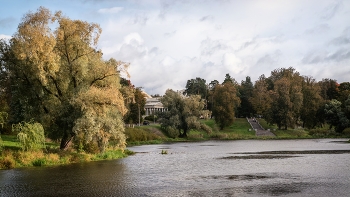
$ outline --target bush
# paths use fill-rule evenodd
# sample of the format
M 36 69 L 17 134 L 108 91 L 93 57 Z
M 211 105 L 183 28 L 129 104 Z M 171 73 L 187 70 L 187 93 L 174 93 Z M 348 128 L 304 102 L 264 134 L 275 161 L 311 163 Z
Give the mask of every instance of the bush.
M 165 128 L 164 131 L 167 136 L 173 138 L 175 138 L 179 136 L 179 134 L 178 130 L 172 127 L 169 126 Z
M 35 160 L 32 162 L 32 165 L 37 167 L 44 166 L 46 164 L 46 160 L 44 158 L 40 158 Z
M 343 134 L 347 136 L 350 136 L 350 128 L 347 128 L 343 130 Z M 0 138 L 0 140 L 1 140 L 1 139 Z M 1 142 L 0 141 L 0 143 L 1 143 Z M 1 148 L 0 147 L 0 149 L 1 149 Z
M 155 115 L 149 115 L 151 116 L 147 116 L 143 119 L 146 120 L 147 120 L 152 122 L 157 121 L 157 116 Z
M 311 135 L 315 137 L 327 137 L 336 135 L 336 133 L 334 131 L 330 130 L 323 129 L 321 128 L 316 128 L 318 129 L 313 129 L 309 131 L 309 135 Z
M 26 151 L 31 150 L 39 149 L 43 147 L 45 144 L 45 139 L 44 130 L 43 126 L 39 123 L 36 123 L 32 121 L 28 122 L 24 122 L 12 125 L 12 132 L 17 133 L 17 136 L 20 142 L 22 150 Z
M 212 133 L 212 131 L 211 127 L 205 124 L 201 124 L 201 129 L 202 129 L 208 134 Z
M 0 151 L 2 151 L 4 145 L 0 134 Z
M 154 133 L 138 128 L 127 128 L 126 127 L 125 134 L 127 138 L 127 142 L 145 141 L 155 140 L 160 138 L 159 136 Z
M 13 157 L 9 156 L 6 156 L 0 159 L 0 169 L 10 169 L 15 168 L 15 163 L 16 165 L 15 159 L 14 161 Z
M 203 133 L 199 131 L 195 130 L 190 130 L 188 134 L 188 139 L 198 140 L 199 139 L 203 139 Z
M 95 159 L 97 160 L 104 159 L 104 160 L 106 159 L 108 160 L 121 158 L 125 157 L 126 153 L 125 155 L 122 150 L 109 150 L 102 153 L 98 154 Z
M 225 133 L 215 132 L 216 133 L 211 133 L 210 136 L 211 138 L 220 139 L 227 139 L 228 137 L 229 136 Z

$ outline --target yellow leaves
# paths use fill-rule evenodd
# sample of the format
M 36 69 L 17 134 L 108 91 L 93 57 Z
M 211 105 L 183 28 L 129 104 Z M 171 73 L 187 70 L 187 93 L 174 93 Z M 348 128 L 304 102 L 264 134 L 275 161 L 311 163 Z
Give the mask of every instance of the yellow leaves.
M 123 115 L 127 112 L 127 110 L 124 104 L 122 96 L 118 89 L 110 88 L 100 88 L 92 86 L 89 90 L 79 95 L 79 96 L 76 101 L 83 109 L 93 109 L 94 113 L 95 113 L 102 116 L 107 114 L 105 114 L 105 112 L 108 107 L 113 107 L 117 108 L 119 112 Z
M 120 141 L 121 146 L 125 146 L 125 136 L 123 136 L 123 125 L 122 116 L 127 112 L 122 94 L 120 92 L 120 73 L 125 72 L 128 76 L 127 69 L 130 64 L 115 60 L 103 61 L 102 52 L 97 49 L 97 43 L 102 30 L 98 24 L 77 20 L 72 20 L 63 16 L 61 12 L 56 12 L 53 16 L 48 9 L 40 7 L 37 12 L 26 14 L 11 41 L 11 48 L 16 60 L 11 68 L 18 76 L 18 85 L 22 87 L 32 87 L 28 94 L 19 92 L 19 95 L 23 95 L 23 100 L 30 98 L 36 98 L 37 102 L 28 103 L 28 109 L 32 109 L 25 113 L 30 115 L 34 112 L 41 112 L 35 116 L 54 129 L 58 124 L 67 125 L 68 130 L 74 127 L 76 132 L 90 132 L 89 136 L 97 138 L 102 136 L 102 145 L 111 136 L 101 132 L 113 133 L 114 138 Z M 73 108 L 68 111 L 80 115 L 68 117 L 62 115 L 69 107 Z M 50 30 L 57 25 L 55 31 Z
M 35 14 L 31 13 L 27 14 L 22 23 L 18 26 L 18 32 L 14 36 L 12 40 L 12 48 L 15 55 L 18 59 L 24 61 L 26 66 L 23 67 L 22 70 L 27 73 L 28 76 L 36 78 L 40 80 L 42 84 L 47 84 L 47 75 L 54 75 L 54 73 L 58 71 L 59 65 L 58 67 L 59 56 L 54 53 L 54 48 L 56 44 L 55 38 L 51 32 L 48 25 L 51 14 L 47 9 L 41 7 Z

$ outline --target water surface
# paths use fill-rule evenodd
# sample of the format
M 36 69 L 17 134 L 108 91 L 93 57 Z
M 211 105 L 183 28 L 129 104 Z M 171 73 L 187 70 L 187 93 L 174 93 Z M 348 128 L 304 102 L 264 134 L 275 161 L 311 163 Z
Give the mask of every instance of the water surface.
M 136 155 L 123 159 L 111 161 L 94 162 L 55 167 L 41 168 L 29 168 L 0 171 L 0 196 L 350 196 L 350 152 L 345 150 L 350 150 L 350 144 L 340 139 L 321 139 L 319 140 L 251 140 L 229 141 L 215 141 L 136 146 L 128 148 L 138 153 Z M 160 154 L 162 150 L 167 150 L 168 154 L 164 155 Z

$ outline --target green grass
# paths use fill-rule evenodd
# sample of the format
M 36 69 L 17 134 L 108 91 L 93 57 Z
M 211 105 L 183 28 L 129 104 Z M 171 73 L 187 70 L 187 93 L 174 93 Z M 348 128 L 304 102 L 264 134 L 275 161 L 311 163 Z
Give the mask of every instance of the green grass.
M 18 140 L 16 135 L 2 135 L 0 136 L 3 142 L 3 144 L 4 148 L 8 148 L 17 150 L 20 149 L 20 145 L 19 140 Z
M 78 152 L 74 150 L 69 150 L 65 151 L 59 150 L 59 146 L 58 143 L 48 141 L 45 148 L 44 146 L 42 149 L 30 151 L 22 151 L 21 147 L 16 135 L 1 135 L 2 143 L 2 147 L 0 147 L 0 169 L 7 169 L 23 167 L 38 167 L 42 166 L 63 165 L 73 163 L 77 163 L 93 161 L 115 159 L 122 158 L 127 156 L 133 154 L 133 152 L 126 149 L 125 151 L 120 150 L 108 149 L 104 153 L 96 154 L 90 154 L 83 152 Z
M 275 134 L 277 139 L 295 139 L 316 138 L 346 138 L 350 137 L 350 131 L 348 134 L 345 129 L 342 134 L 337 133 L 332 130 L 329 129 L 329 125 L 324 125 L 324 127 L 322 128 L 308 129 L 301 128 L 295 129 L 288 128 L 287 130 L 282 129 L 280 131 L 276 125 L 268 125 L 266 121 L 263 119 L 258 119 L 259 123 L 264 129 L 268 129 L 272 130 L 270 131 Z
M 275 134 L 277 138 L 284 139 L 292 139 L 307 138 L 311 138 L 313 137 L 309 135 L 308 132 L 303 129 L 288 129 L 286 130 L 279 130 L 271 131 Z
M 125 130 L 125 134 L 127 138 L 126 142 L 127 142 L 128 145 L 132 145 L 151 144 L 157 144 L 162 143 L 165 139 L 166 138 L 161 131 L 159 125 L 150 125 L 146 126 L 140 126 L 132 128 L 128 127 Z
M 234 122 L 231 126 L 227 127 L 226 127 L 222 130 L 220 130 L 218 125 L 214 122 L 216 121 L 212 119 L 206 120 L 201 121 L 212 128 L 212 133 L 211 133 L 207 135 L 205 133 L 201 135 L 205 140 L 214 139 L 228 140 L 243 139 L 250 139 L 255 138 L 255 133 L 253 130 L 249 131 L 251 128 L 250 124 L 249 124 L 245 118 L 236 118 Z
M 269 130 L 277 129 L 277 126 L 275 125 L 268 125 L 266 121 L 263 119 L 258 119 L 259 124 L 265 129 L 271 129 Z

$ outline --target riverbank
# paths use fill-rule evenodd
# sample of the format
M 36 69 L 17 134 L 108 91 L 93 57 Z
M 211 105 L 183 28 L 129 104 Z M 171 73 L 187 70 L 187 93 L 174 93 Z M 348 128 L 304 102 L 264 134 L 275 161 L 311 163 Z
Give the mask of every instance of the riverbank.
M 252 128 L 247 119 L 243 118 L 237 118 L 232 125 L 221 130 L 219 128 L 216 124 L 214 120 L 202 120 L 202 122 L 209 126 L 212 130 L 211 132 L 207 132 L 203 130 L 190 130 L 188 133 L 187 138 L 169 138 L 165 134 L 161 132 L 160 125 L 156 124 L 153 124 L 146 126 L 135 127 L 132 136 L 127 141 L 129 145 L 155 144 L 164 142 L 193 141 L 220 140 L 236 140 L 259 139 L 257 140 L 266 139 L 274 139 L 278 140 L 287 139 L 307 139 L 330 138 L 350 138 L 350 132 L 345 132 L 341 134 L 335 132 L 328 129 L 328 127 L 313 129 L 309 130 L 301 128 L 291 129 L 290 127 L 286 130 L 280 130 L 274 125 L 268 125 L 264 119 L 257 119 L 260 125 L 265 129 L 269 129 L 274 135 L 256 135 L 256 132 Z M 146 138 L 153 139 L 148 141 L 144 140 Z M 127 131 L 128 134 L 128 128 Z
M 199 130 L 190 130 L 188 134 L 187 138 L 171 138 L 167 136 L 162 132 L 159 124 L 153 124 L 145 126 L 136 126 L 132 128 L 126 128 L 127 144 L 129 146 L 152 144 L 160 144 L 168 142 L 187 142 L 196 141 L 219 140 L 240 140 L 255 139 L 260 140 L 273 139 L 277 140 L 286 139 L 307 139 L 330 138 L 349 138 L 350 134 L 338 134 L 325 128 L 311 130 L 299 129 L 278 130 L 276 126 L 267 124 L 263 119 L 257 119 L 262 127 L 271 131 L 276 136 L 256 136 L 255 132 L 251 127 L 248 121 L 244 118 L 239 118 L 230 126 L 220 131 L 214 120 L 201 120 L 213 130 L 210 132 Z M 68 164 L 103 160 L 123 158 L 131 154 L 130 150 L 108 150 L 103 153 L 97 154 L 90 154 L 83 152 L 78 152 L 73 150 L 59 151 L 58 144 L 47 140 L 45 147 L 41 150 L 26 152 L 21 151 L 17 137 L 13 135 L 2 135 L 2 150 L 0 156 L 0 169 L 7 169 L 23 167 L 42 166 L 64 165 Z
M 109 149 L 102 153 L 95 154 L 91 154 L 83 152 L 78 152 L 72 149 L 66 150 L 60 150 L 58 143 L 55 143 L 48 140 L 43 148 L 38 150 L 28 151 L 22 151 L 20 148 L 19 141 L 15 135 L 2 135 L 2 144 L 0 158 L 0 169 L 8 169 L 26 167 L 33 167 L 50 166 L 65 165 L 75 163 L 91 162 L 92 161 L 109 160 L 123 158 L 129 155 L 133 154 L 133 152 L 128 150 L 117 150 Z

